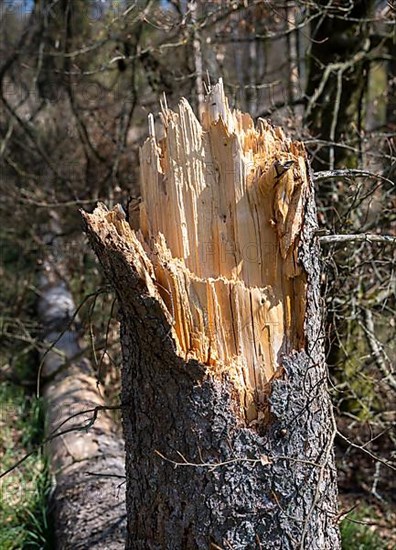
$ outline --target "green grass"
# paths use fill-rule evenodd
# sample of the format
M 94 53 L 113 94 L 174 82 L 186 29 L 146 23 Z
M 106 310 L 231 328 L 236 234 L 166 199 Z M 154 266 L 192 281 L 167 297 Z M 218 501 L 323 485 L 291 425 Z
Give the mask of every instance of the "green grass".
M 42 452 L 36 452 L 21 465 L 0 480 L 0 550 L 41 549 L 48 549 L 53 548 L 52 531 L 49 519 L 47 504 L 51 485 L 47 462 Z M 43 406 L 41 401 L 27 395 L 22 388 L 8 383 L 1 383 L 0 388 L 0 444 L 1 468 L 2 472 L 13 465 L 27 453 L 32 450 L 34 445 L 43 437 Z
M 340 526 L 342 545 L 342 550 L 385 550 L 387 547 L 384 541 L 377 533 L 372 531 L 368 525 L 363 524 L 364 521 L 370 521 L 366 518 L 371 518 L 375 515 L 369 508 L 350 513 L 341 523 Z

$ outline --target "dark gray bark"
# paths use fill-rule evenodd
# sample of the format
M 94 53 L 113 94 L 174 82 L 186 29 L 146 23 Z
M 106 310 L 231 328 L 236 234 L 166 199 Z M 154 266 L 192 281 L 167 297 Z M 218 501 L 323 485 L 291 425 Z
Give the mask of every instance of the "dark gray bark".
M 192 361 L 186 363 L 177 356 L 169 333 L 170 327 L 156 301 L 147 294 L 144 283 L 134 269 L 132 250 L 116 241 L 115 230 L 102 221 L 98 223 L 86 216 L 87 230 L 91 243 L 118 295 L 121 315 L 121 337 L 124 356 L 122 378 L 123 423 L 126 446 L 128 533 L 127 549 L 233 548 L 314 549 L 339 549 L 339 536 L 336 521 L 337 491 L 333 452 L 334 423 L 326 385 L 326 369 L 322 350 L 319 249 L 315 236 L 316 220 L 311 184 L 310 194 L 306 205 L 304 230 L 301 237 L 300 258 L 308 278 L 307 308 L 305 326 L 307 345 L 305 350 L 283 357 L 284 377 L 273 382 L 269 402 L 272 421 L 260 432 L 246 426 L 236 412 L 233 384 L 226 378 L 214 378 L 205 366 Z

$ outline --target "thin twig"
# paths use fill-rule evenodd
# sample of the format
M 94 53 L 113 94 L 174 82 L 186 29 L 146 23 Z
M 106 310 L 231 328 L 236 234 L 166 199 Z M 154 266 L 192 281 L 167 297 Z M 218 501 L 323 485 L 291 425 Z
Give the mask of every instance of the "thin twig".
M 360 322 L 367 338 L 368 344 L 374 357 L 376 364 L 384 376 L 389 386 L 395 391 L 396 389 L 396 381 L 391 370 L 386 363 L 385 358 L 389 361 L 384 352 L 382 344 L 377 339 L 375 333 L 375 326 L 372 311 L 366 307 L 363 311 L 363 320 Z
M 338 430 L 337 435 L 343 440 L 351 446 L 363 452 L 375 460 L 386 466 L 392 470 L 396 471 L 396 467 L 392 464 L 376 455 L 364 447 L 364 445 L 359 445 L 353 442 L 344 435 Z
M 357 242 L 380 243 L 396 243 L 396 237 L 389 235 L 363 234 L 340 234 L 336 235 L 327 235 L 319 237 L 320 244 L 329 244 L 351 242 Z
M 315 172 L 313 176 L 314 181 L 317 182 L 322 181 L 328 179 L 345 178 L 349 178 L 364 177 L 378 179 L 382 181 L 386 182 L 394 186 L 396 185 L 393 181 L 386 177 L 367 170 L 351 169 L 342 169 L 338 170 L 331 170 Z
M 200 468 L 200 467 L 207 468 L 211 471 L 223 466 L 238 463 L 250 463 L 254 465 L 260 464 L 263 465 L 269 465 L 278 460 L 287 460 L 292 462 L 299 463 L 315 467 L 320 467 L 321 465 L 315 462 L 283 455 L 274 456 L 262 455 L 258 458 L 239 457 L 219 462 L 189 462 L 178 450 L 177 453 L 181 458 L 182 462 L 175 461 L 165 456 L 157 450 L 153 451 L 164 460 L 174 465 L 175 468 L 185 466 Z
M 34 446 L 33 450 L 26 454 L 6 470 L 0 473 L 0 479 L 4 477 L 14 470 L 36 452 L 44 447 L 45 445 L 58 437 L 74 432 L 87 431 L 94 425 L 100 411 L 113 410 L 121 410 L 124 405 L 110 406 L 99 405 L 93 408 L 80 411 L 71 415 L 59 424 L 59 426 L 46 438 L 40 443 Z M 59 428 L 72 419 L 83 414 L 92 413 L 93 413 L 92 417 L 83 425 L 71 427 L 60 432 L 56 432 Z

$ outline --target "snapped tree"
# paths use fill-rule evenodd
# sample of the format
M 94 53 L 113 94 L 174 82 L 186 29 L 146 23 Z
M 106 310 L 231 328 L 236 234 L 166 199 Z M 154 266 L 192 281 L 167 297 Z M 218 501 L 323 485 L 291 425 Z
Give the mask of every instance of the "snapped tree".
M 229 109 L 221 80 L 207 94 L 200 124 L 186 100 L 181 99 L 176 113 L 162 105 L 163 138 L 156 140 L 153 117 L 149 116 L 150 136 L 141 149 L 141 202 L 137 218 L 134 210 L 127 217 L 119 205 L 110 211 L 102 204 L 91 214 L 83 213 L 86 229 L 92 245 L 118 297 L 123 355 L 122 401 L 126 456 L 128 534 L 127 549 L 211 548 L 335 549 L 340 547 L 337 523 L 337 492 L 333 450 L 335 429 L 327 387 L 323 347 L 319 252 L 314 192 L 306 151 L 301 143 L 289 141 L 281 130 L 260 119 L 256 127 L 250 115 Z

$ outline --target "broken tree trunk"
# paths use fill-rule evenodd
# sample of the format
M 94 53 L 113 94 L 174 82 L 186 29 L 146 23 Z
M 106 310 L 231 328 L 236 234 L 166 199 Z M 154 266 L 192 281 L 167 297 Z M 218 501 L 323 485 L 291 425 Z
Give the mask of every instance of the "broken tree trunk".
M 149 118 L 150 134 L 141 151 L 141 192 L 140 219 L 127 222 L 120 206 L 109 212 L 103 205 L 84 217 L 89 238 L 118 296 L 121 315 L 121 336 L 124 360 L 122 378 L 123 423 L 126 446 L 128 549 L 232 548 L 313 549 L 339 548 L 336 480 L 333 452 L 334 427 L 330 402 L 326 389 L 326 373 L 322 345 L 318 247 L 312 182 L 303 144 L 288 141 L 281 130 L 260 119 L 257 129 L 249 115 L 230 110 L 220 81 L 207 95 L 202 127 L 184 98 L 175 113 L 165 106 L 161 114 L 166 137 L 156 142 L 153 120 Z
M 114 423 L 96 386 L 94 372 L 87 359 L 83 358 L 78 336 L 72 318 L 76 308 L 68 287 L 60 252 L 61 248 L 55 235 L 60 232 L 53 212 L 52 227 L 46 238 L 48 245 L 40 276 L 38 308 L 39 317 L 43 327 L 43 336 L 49 347 L 43 355 L 39 376 L 46 404 L 47 434 L 50 439 L 48 447 L 52 474 L 55 482 L 52 502 L 57 546 L 63 550 L 119 550 L 125 547 L 126 523 L 124 480 L 124 447 L 121 435 L 117 431 Z

